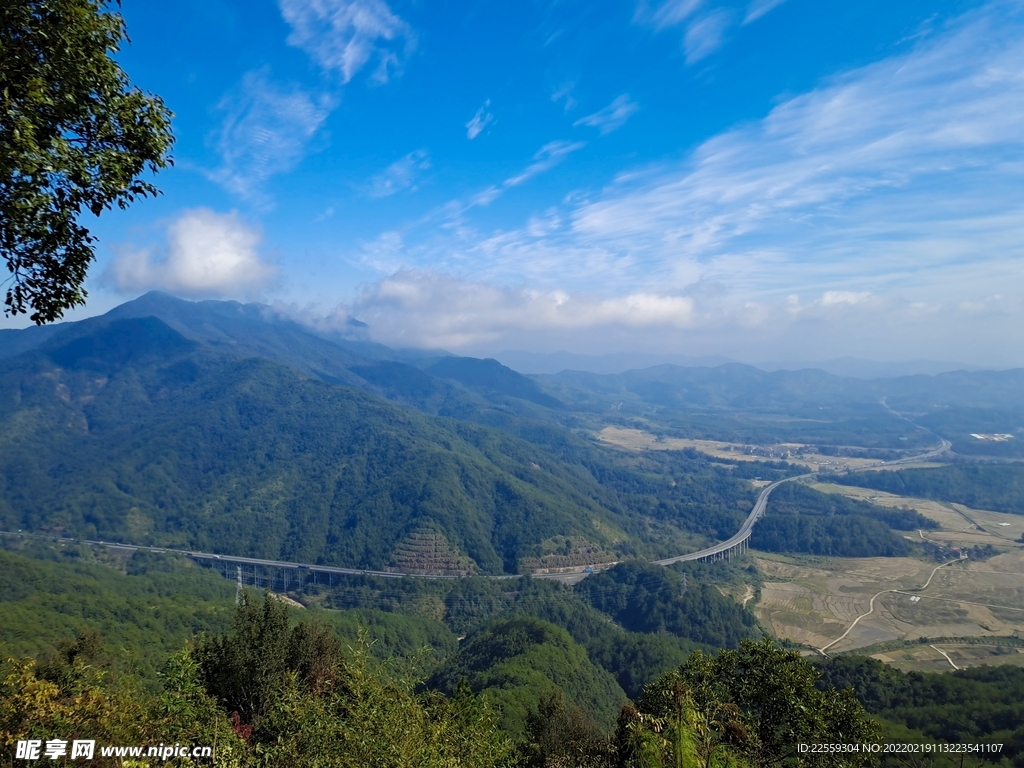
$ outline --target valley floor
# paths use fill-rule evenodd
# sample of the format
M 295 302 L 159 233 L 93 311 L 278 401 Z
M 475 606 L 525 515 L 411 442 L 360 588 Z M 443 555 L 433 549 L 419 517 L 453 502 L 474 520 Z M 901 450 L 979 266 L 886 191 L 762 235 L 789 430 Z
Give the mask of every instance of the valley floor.
M 756 564 L 766 579 L 755 611 L 760 621 L 776 636 L 819 649 L 834 643 L 859 616 L 863 616 L 844 638 L 830 647 L 828 652 L 842 652 L 898 640 L 913 641 L 923 638 L 1003 637 L 1024 634 L 1024 550 L 1017 549 L 981 562 L 962 561 L 937 570 L 926 589 L 920 589 L 937 564 L 911 558 L 801 558 L 757 553 Z M 864 617 L 874 596 L 874 610 Z

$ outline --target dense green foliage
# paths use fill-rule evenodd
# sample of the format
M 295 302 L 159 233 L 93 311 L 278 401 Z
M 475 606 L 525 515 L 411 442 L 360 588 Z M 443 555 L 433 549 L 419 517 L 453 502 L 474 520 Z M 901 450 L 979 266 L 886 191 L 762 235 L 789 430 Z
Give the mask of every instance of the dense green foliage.
M 878 521 L 895 530 L 908 531 L 937 529 L 939 524 L 912 509 L 884 507 L 837 494 L 821 492 L 802 483 L 787 483 L 776 488 L 772 493 L 769 503 L 770 512 L 773 516 L 786 514 L 858 516 Z
M 88 548 L 64 547 L 51 562 L 37 557 L 51 552 L 33 548 L 36 558 L 0 550 L 0 645 L 7 654 L 44 656 L 54 652 L 56 642 L 87 630 L 102 633 L 111 649 L 125 649 L 124 663 L 137 668 L 151 681 L 166 657 L 196 633 L 223 631 L 228 625 L 234 586 L 215 574 L 194 568 L 177 568 L 153 572 L 136 562 L 136 575 L 124 575 L 92 560 Z
M 1024 465 L 1015 463 L 1003 464 L 957 464 L 934 468 L 852 473 L 829 478 L 832 482 L 869 488 L 898 495 L 959 503 L 975 508 L 1024 515 Z
M 85 733 L 101 745 L 175 743 L 214 746 L 215 766 L 281 766 L 312 765 L 351 768 L 366 766 L 495 766 L 512 764 L 514 744 L 495 727 L 495 716 L 487 704 L 465 692 L 448 699 L 435 693 L 414 693 L 415 678 L 374 659 L 364 645 L 347 651 L 324 625 L 291 624 L 286 607 L 269 598 L 261 604 L 245 603 L 234 615 L 231 633 L 203 639 L 195 650 L 186 648 L 173 655 L 165 668 L 163 691 L 150 695 L 135 687 L 131 675 L 120 675 L 115 683 L 103 672 L 94 642 L 76 642 L 62 657 L 34 669 L 33 661 L 8 662 L 0 672 L 0 760 L 12 760 L 15 741 L 44 734 L 66 738 Z M 94 765 L 122 765 L 121 758 L 102 758 L 98 748 Z M 188 766 L 211 763 L 180 758 L 163 764 Z
M 0 519 L 5 527 L 69 531 L 95 538 L 159 542 L 200 549 L 275 558 L 381 568 L 388 565 L 396 545 L 418 531 L 435 531 L 447 537 L 453 569 L 467 556 L 481 570 L 516 572 L 521 557 L 540 554 L 543 540 L 573 534 L 601 546 L 631 523 L 617 499 L 583 471 L 565 465 L 534 446 L 495 430 L 426 417 L 355 390 L 323 384 L 267 361 L 224 358 L 203 351 L 157 320 L 117 321 L 99 331 L 18 362 L 0 376 L 0 417 L 9 427 L 0 438 L 0 482 L 4 483 Z
M 672 635 L 627 631 L 590 605 L 574 589 L 550 581 L 526 578 L 513 581 L 500 581 L 472 578 L 441 582 L 409 578 L 398 580 L 361 576 L 348 579 L 325 596 L 325 605 L 348 609 L 372 605 L 385 609 L 389 615 L 410 614 L 429 627 L 437 616 L 455 636 L 484 629 L 496 617 L 527 616 L 547 621 L 568 631 L 573 640 L 584 647 L 591 661 L 611 674 L 629 697 L 639 695 L 643 685 L 658 675 L 678 665 L 695 649 L 713 647 Z M 362 616 L 362 611 L 346 610 L 345 616 Z M 381 611 L 372 611 L 369 616 L 381 616 Z M 436 641 L 430 640 L 431 647 L 437 647 Z
M 0 551 L 0 655 L 51 657 L 64 639 L 85 633 L 96 633 L 105 638 L 109 661 L 122 672 L 132 668 L 148 686 L 154 684 L 166 656 L 197 634 L 215 634 L 228 629 L 236 587 L 215 572 L 195 567 L 188 560 L 136 551 L 127 562 L 109 558 L 101 563 L 93 549 L 57 543 L 30 542 L 19 551 Z M 421 663 L 434 665 L 456 651 L 456 637 L 442 622 L 426 617 L 363 608 L 354 610 L 300 612 L 303 621 L 326 622 L 346 646 L 355 646 L 361 636 L 379 658 L 403 658 L 425 653 Z
M 515 617 L 534 617 L 565 629 L 598 669 L 607 671 L 629 696 L 638 696 L 646 683 L 680 664 L 696 648 L 712 650 L 716 645 L 692 640 L 710 626 L 723 635 L 748 636 L 752 631 L 750 614 L 708 586 L 726 570 L 726 563 L 690 566 L 701 573 L 689 576 L 690 588 L 707 591 L 711 603 L 690 603 L 687 617 L 656 594 L 647 606 L 650 611 L 669 611 L 676 620 L 679 636 L 662 631 L 659 617 L 632 614 L 641 631 L 629 631 L 589 604 L 587 595 L 579 592 L 589 580 L 573 588 L 555 582 L 537 579 L 497 580 L 473 578 L 455 580 L 389 579 L 367 576 L 348 577 L 332 589 L 307 584 L 303 599 L 313 606 L 321 605 L 342 610 L 310 610 L 297 614 L 303 622 L 326 622 L 347 646 L 355 646 L 361 635 L 378 658 L 415 658 L 427 670 L 449 658 L 458 649 L 457 636 L 486 630 L 493 621 Z M 32 541 L 24 551 L 33 558 L 11 554 L 7 610 L 0 624 L 0 640 L 10 654 L 50 654 L 56 639 L 72 636 L 83 630 L 100 631 L 120 653 L 122 666 L 136 668 L 149 683 L 154 682 L 160 658 L 196 632 L 216 632 L 225 626 L 235 585 L 215 573 L 174 557 L 137 552 L 126 562 L 117 558 L 100 565 L 92 548 Z M 722 623 L 710 622 L 694 611 L 707 604 Z M 664 571 L 673 585 L 683 578 L 673 569 L 652 568 L 655 578 Z M 623 568 L 612 571 L 617 580 Z M 119 574 L 110 565 L 127 570 Z
M 0 4 L 0 251 L 11 274 L 5 300 L 5 314 L 31 313 L 31 319 L 40 325 L 60 318 L 66 309 L 86 303 L 82 285 L 94 256 L 93 237 L 79 219 L 86 212 L 96 216 L 115 205 L 125 208 L 138 197 L 156 194 L 156 187 L 142 176 L 166 167 L 172 139 L 169 113 L 162 100 L 133 87 L 115 57 L 127 34 L 122 16 L 107 11 L 107 0 L 13 0 Z
M 677 571 L 659 566 L 634 561 L 620 564 L 605 572 L 587 578 L 576 586 L 576 593 L 596 609 L 608 615 L 628 630 L 649 633 L 668 633 L 717 648 L 733 648 L 755 632 L 756 620 L 752 614 L 709 584 L 690 579 Z
M 984 666 L 947 673 L 903 673 L 871 658 L 852 656 L 840 656 L 820 663 L 823 683 L 839 688 L 850 688 L 869 712 L 935 739 L 953 743 L 1003 743 L 1003 752 L 988 759 L 1009 758 L 1015 767 L 1024 765 L 1024 668 L 1013 666 Z
M 794 764 L 816 766 L 865 765 L 871 758 L 863 754 L 798 753 L 798 745 L 815 743 L 860 744 L 871 740 L 877 730 L 851 692 L 828 687 L 816 688 L 819 674 L 795 652 L 777 648 L 767 639 L 759 643 L 744 641 L 737 650 L 724 651 L 715 657 L 696 652 L 681 667 L 651 683 L 634 705 L 623 709 L 616 738 L 627 765 L 650 766 L 711 765 L 737 755 L 758 766 Z
M 113 320 L 84 332 L 77 326 L 50 339 L 41 349 L 9 360 L 0 369 L 0 522 L 3 526 L 291 560 L 380 568 L 401 562 L 432 570 L 518 572 L 523 561 L 563 557 L 567 562 L 672 554 L 702 543 L 701 535 L 721 539 L 733 534 L 754 501 L 747 468 L 713 461 L 691 451 L 641 455 L 605 450 L 553 426 L 505 414 L 498 429 L 419 414 L 354 389 L 325 384 L 263 359 L 237 360 L 190 341 L 154 318 Z M 426 536 L 435 544 L 428 557 L 415 548 Z
M 773 491 L 768 504 L 768 514 L 755 526 L 751 539 L 751 547 L 772 552 L 797 552 L 826 556 L 859 557 L 884 556 L 907 556 L 913 551 L 912 545 L 891 530 L 913 530 L 917 528 L 935 528 L 935 524 L 914 510 L 893 510 L 846 498 L 837 494 L 825 494 L 800 483 L 786 483 Z
M 715 539 L 727 539 L 737 531 L 756 499 L 756 492 L 746 480 L 745 468 L 713 460 L 693 450 L 678 451 L 651 451 L 639 455 L 624 454 L 618 463 L 604 462 L 587 463 L 588 469 L 603 485 L 615 490 L 630 508 L 660 524 L 680 527 Z M 764 469 L 766 476 L 772 470 Z
M 626 631 L 581 598 L 584 591 L 609 611 L 621 611 L 623 598 L 650 608 L 632 615 L 638 625 L 655 628 L 658 612 L 674 610 L 662 588 L 692 590 L 717 578 L 731 585 L 744 571 L 735 564 L 689 564 L 684 573 L 630 563 L 591 578 L 601 589 L 570 588 L 538 580 L 363 580 L 359 593 L 395 610 L 294 611 L 275 599 L 248 600 L 234 615 L 229 632 L 209 627 L 190 649 L 174 653 L 157 686 L 151 672 L 176 646 L 171 640 L 140 655 L 137 643 L 152 643 L 117 624 L 86 620 L 49 628 L 65 637 L 82 628 L 76 641 L 40 643 L 41 664 L 8 666 L 0 706 L 0 749 L 9 749 L 20 733 L 62 733 L 72 720 L 106 743 L 190 742 L 219 744 L 217 765 L 292 766 L 320 759 L 322 765 L 488 765 L 571 766 L 676 765 L 677 758 L 703 766 L 796 764 L 852 765 L 851 757 L 793 756 L 789 745 L 802 741 L 871 740 L 870 726 L 849 695 L 825 689 L 854 683 L 869 710 L 883 713 L 886 739 L 1005 740 L 1012 754 L 1019 739 L 1021 670 L 972 670 L 952 675 L 904 675 L 870 661 L 864 667 L 842 658 L 825 663 L 822 691 L 814 689 L 815 672 L 794 653 L 743 640 L 735 651 L 690 655 L 693 645 L 671 635 Z M 170 614 L 145 584 L 157 578 L 194 597 L 214 583 L 220 608 L 230 606 L 232 582 L 165 556 L 136 554 L 127 563 L 127 574 L 60 553 L 58 544 L 30 548 L 41 561 L 3 552 L 8 592 L 23 588 L 33 606 L 46 606 L 50 595 L 66 594 L 64 585 L 94 592 L 97 600 L 79 600 L 82 612 L 118 611 L 132 623 L 133 595 L 141 592 L 158 621 Z M 611 675 L 614 666 L 645 676 L 611 729 L 625 694 Z M 444 623 L 426 615 L 441 608 L 440 618 L 477 627 L 460 643 Z M 104 645 L 90 627 L 122 633 Z M 5 611 L 0 626 L 8 630 L 19 615 Z M 186 606 L 201 615 L 203 603 L 194 598 Z M 148 663 L 126 663 L 131 649 Z M 45 609 L 19 619 L 30 625 Z M 41 579 L 21 560 L 41 566 Z M 647 661 L 623 658 L 652 651 Z
M 966 406 L 938 408 L 917 418 L 918 423 L 952 442 L 954 451 L 958 456 L 989 459 L 1024 459 L 1024 405 L 1019 397 L 1008 403 L 997 397 L 994 403 L 986 395 L 984 381 L 975 381 L 976 392 L 980 394 L 979 401 Z M 1010 434 L 1011 438 L 1003 441 L 979 440 L 974 434 Z M 1013 372 L 1001 372 L 1004 376 Z M 913 406 L 916 411 L 921 406 Z
M 815 517 L 792 515 L 771 516 L 758 523 L 750 540 L 753 548 L 770 552 L 798 552 L 816 555 L 848 557 L 905 556 L 911 553 L 912 549 L 908 542 L 896 536 L 884 525 L 871 519 L 854 516 L 842 517 Z
M 529 401 L 548 408 L 560 409 L 564 407 L 559 400 L 543 392 L 534 380 L 528 378 L 492 359 L 482 359 L 450 356 L 443 358 L 430 366 L 427 370 L 435 376 L 456 380 L 465 386 L 490 398 L 511 397 Z
M 584 648 L 575 642 L 565 630 L 538 619 L 522 616 L 496 620 L 482 630 L 467 637 L 456 654 L 427 681 L 428 686 L 452 694 L 463 680 L 475 694 L 487 692 L 486 698 L 494 703 L 502 713 L 501 725 L 505 730 L 522 735 L 529 712 L 543 694 L 549 694 L 557 688 L 568 701 L 587 710 L 606 728 L 611 726 L 626 696 L 609 673 L 593 664 Z

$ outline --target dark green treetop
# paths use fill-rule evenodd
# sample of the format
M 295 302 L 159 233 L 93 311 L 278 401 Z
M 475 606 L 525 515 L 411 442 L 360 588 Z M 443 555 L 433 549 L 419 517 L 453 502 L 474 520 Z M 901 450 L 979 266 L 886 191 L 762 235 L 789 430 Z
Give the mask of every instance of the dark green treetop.
M 58 320 L 68 308 L 84 304 L 86 293 L 81 287 L 94 256 L 94 238 L 79 219 L 86 210 L 96 216 L 116 205 L 124 209 L 137 198 L 159 193 L 154 185 L 140 177 L 144 171 L 155 172 L 171 163 L 171 113 L 160 98 L 135 88 L 113 56 L 128 37 L 122 15 L 105 10 L 110 0 L 5 0 L 0 6 L 0 249 L 9 269 L 5 314 L 28 313 L 37 325 Z

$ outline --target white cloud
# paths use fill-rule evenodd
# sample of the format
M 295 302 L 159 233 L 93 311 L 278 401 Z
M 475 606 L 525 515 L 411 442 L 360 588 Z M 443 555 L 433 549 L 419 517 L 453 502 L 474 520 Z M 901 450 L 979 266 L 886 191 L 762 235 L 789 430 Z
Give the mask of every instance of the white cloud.
M 826 291 L 821 298 L 821 306 L 852 305 L 860 304 L 872 298 L 872 293 L 864 291 L 859 292 L 845 291 Z
M 278 0 L 281 13 L 292 29 L 288 43 L 305 51 L 324 69 L 338 71 L 346 84 L 365 66 L 376 59 L 376 65 L 370 78 L 375 82 L 386 83 L 392 75 L 400 72 L 404 62 L 416 47 L 416 36 L 408 24 L 392 12 L 388 5 L 381 0 Z
M 642 0 L 638 6 L 634 18 L 637 22 L 653 26 L 659 30 L 679 25 L 696 12 L 703 4 L 703 0 L 667 0 L 659 5 L 656 9 L 651 9 L 646 0 Z
M 740 292 L 784 290 L 786 282 L 826 290 L 855 281 L 875 291 L 887 283 L 955 292 L 988 279 L 985 269 L 972 268 L 978 261 L 1006 266 L 1012 254 L 1019 254 L 1024 231 L 1019 191 L 1024 180 L 1024 170 L 1016 159 L 1024 148 L 1024 39 L 1020 17 L 999 5 L 971 15 L 911 53 L 852 72 L 819 89 L 781 103 L 766 118 L 708 140 L 683 164 L 665 167 L 619 183 L 601 199 L 582 204 L 570 212 L 577 240 L 644 254 L 639 263 L 650 273 L 682 261 L 700 262 L 703 278 L 723 282 Z
M 574 126 L 584 125 L 598 128 L 601 135 L 605 135 L 621 127 L 640 107 L 630 99 L 628 94 L 622 94 L 614 99 L 609 105 L 595 113 L 584 117 L 574 122 Z
M 462 280 L 437 272 L 401 270 L 365 288 L 352 304 L 335 314 L 342 317 L 355 316 L 368 323 L 374 339 L 398 346 L 420 346 L 454 348 L 495 341 L 520 332 L 547 332 L 588 330 L 616 326 L 638 329 L 653 328 L 685 328 L 692 323 L 693 301 L 689 297 L 649 293 L 638 293 L 615 297 L 570 294 L 559 290 L 540 292 Z
M 748 6 L 744 19 L 742 23 L 747 24 L 752 22 L 762 17 L 778 6 L 785 2 L 785 0 L 752 0 Z
M 517 186 L 534 177 L 552 168 L 563 160 L 568 155 L 586 146 L 586 142 L 573 142 L 558 140 L 547 143 L 534 155 L 533 162 L 521 172 L 507 179 L 504 183 L 505 188 Z
M 825 291 L 804 304 L 796 294 L 776 301 L 753 301 L 727 306 L 717 305 L 712 292 L 675 293 L 666 290 L 636 291 L 613 296 L 554 288 L 540 290 L 457 277 L 440 271 L 403 268 L 363 288 L 352 303 L 338 306 L 328 319 L 309 321 L 325 330 L 354 316 L 366 322 L 371 339 L 394 346 L 443 348 L 468 354 L 490 355 L 506 349 L 560 350 L 596 353 L 629 351 L 662 354 L 716 354 L 757 361 L 770 354 L 806 359 L 831 359 L 845 354 L 873 359 L 948 358 L 985 365 L 1020 365 L 1024 360 L 1024 345 L 995 345 L 983 329 L 1024 320 L 1020 305 L 997 295 L 953 305 L 935 305 L 861 292 Z
M 573 142 L 558 140 L 543 145 L 535 154 L 531 163 L 521 171 L 505 179 L 500 185 L 492 185 L 473 196 L 468 205 L 452 202 L 440 210 L 449 217 L 453 216 L 460 217 L 468 209 L 474 207 L 486 207 L 509 189 L 518 186 L 558 165 L 568 155 L 586 146 L 586 142 Z
M 210 173 L 211 177 L 231 191 L 246 198 L 259 199 L 263 196 L 262 186 L 271 176 L 288 171 L 295 167 L 305 155 L 312 140 L 328 115 L 332 105 L 326 97 L 316 98 L 295 86 L 285 88 L 270 81 L 269 70 L 265 68 L 245 74 L 237 88 L 223 99 L 217 108 L 226 115 L 216 138 L 216 147 L 221 159 L 221 167 Z
M 372 178 L 367 192 L 370 197 L 379 198 L 386 197 L 407 189 L 416 190 L 415 185 L 420 172 L 427 170 L 431 167 L 428 153 L 421 149 L 410 153 L 390 165 L 381 173 Z
M 1017 330 L 1024 321 L 1024 12 L 1018 4 L 998 3 L 971 12 L 917 43 L 911 51 L 833 78 L 808 93 L 780 102 L 767 116 L 711 138 L 680 162 L 629 170 L 604 189 L 572 195 L 554 210 L 525 218 L 521 227 L 480 233 L 465 219 L 407 240 L 389 265 L 459 274 L 464 282 L 492 285 L 497 309 L 508 305 L 502 285 L 527 285 L 544 298 L 572 286 L 571 296 L 667 296 L 692 300 L 686 334 L 650 328 L 642 333 L 623 323 L 621 339 L 609 327 L 590 347 L 694 344 L 688 351 L 737 355 L 789 343 L 798 357 L 817 343 L 825 355 L 916 356 L 983 362 L 1000 359 L 1024 364 L 1024 339 Z M 528 169 L 485 193 L 490 200 L 509 185 L 551 166 L 571 145 L 547 144 Z M 447 338 L 489 326 L 474 309 L 461 331 L 448 307 L 438 309 L 447 320 L 435 332 Z M 565 339 L 566 325 L 554 326 L 549 337 Z M 385 304 L 377 302 L 385 326 Z
M 491 99 L 487 99 L 484 103 L 477 111 L 466 125 L 467 131 L 467 138 L 471 140 L 475 139 L 484 129 L 488 125 L 494 120 L 493 114 L 488 111 Z
M 167 226 L 164 246 L 158 249 L 119 247 L 105 277 L 120 292 L 132 292 L 151 289 L 161 289 L 184 295 L 196 297 L 252 295 L 267 285 L 278 271 L 260 255 L 261 232 L 246 223 L 235 213 L 219 214 L 204 207 L 185 211 Z
M 564 100 L 564 111 L 568 112 L 574 108 L 577 103 L 572 94 L 575 87 L 575 83 L 571 81 L 564 83 L 553 91 L 551 95 L 551 101 L 557 103 Z
M 724 10 L 718 10 L 698 18 L 689 25 L 684 36 L 683 43 L 687 64 L 693 64 L 705 58 L 716 50 L 722 45 L 726 31 L 731 22 L 731 14 Z

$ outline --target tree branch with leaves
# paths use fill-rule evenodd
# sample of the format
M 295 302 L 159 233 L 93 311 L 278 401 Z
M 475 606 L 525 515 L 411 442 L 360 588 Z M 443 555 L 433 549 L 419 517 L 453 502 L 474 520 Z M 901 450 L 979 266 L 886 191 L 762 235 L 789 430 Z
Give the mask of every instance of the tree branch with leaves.
M 108 0 L 11 0 L 0 4 L 0 250 L 10 272 L 5 300 L 5 315 L 29 314 L 32 321 L 40 325 L 60 319 L 66 310 L 85 303 L 86 293 L 82 286 L 95 255 L 95 238 L 80 220 L 87 213 L 97 216 L 115 206 L 124 209 L 138 198 L 160 193 L 146 176 L 171 165 L 171 113 L 160 98 L 134 87 L 114 57 L 128 37 L 122 15 L 108 10 Z

